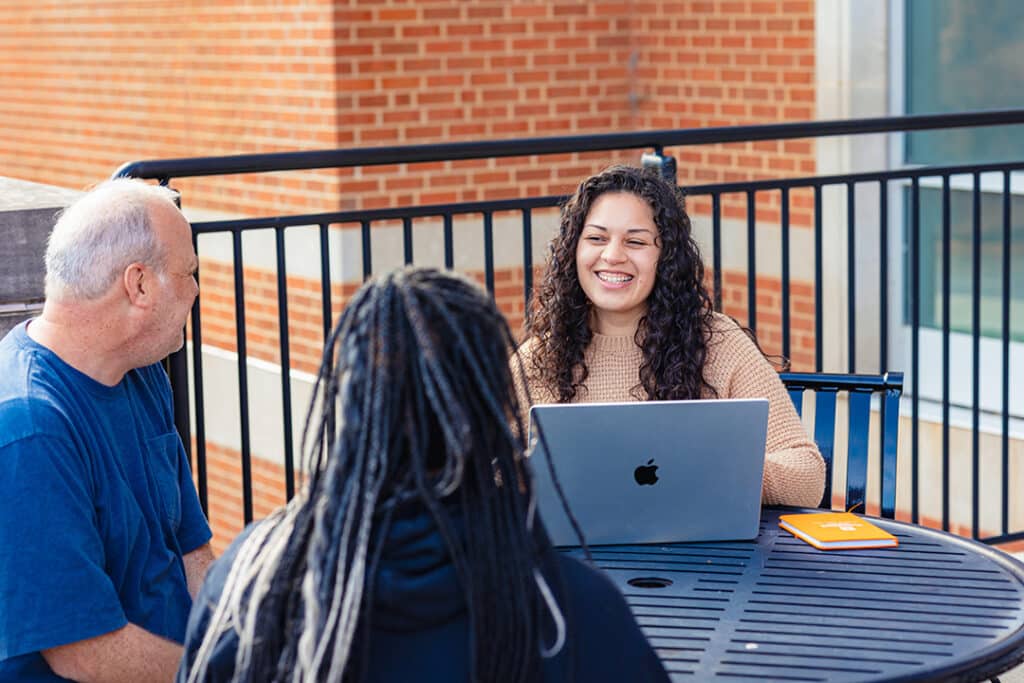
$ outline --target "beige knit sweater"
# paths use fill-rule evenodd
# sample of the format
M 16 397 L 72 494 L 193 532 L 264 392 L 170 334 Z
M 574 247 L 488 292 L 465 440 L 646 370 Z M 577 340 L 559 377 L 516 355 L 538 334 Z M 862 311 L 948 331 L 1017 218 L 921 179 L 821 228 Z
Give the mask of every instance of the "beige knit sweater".
M 768 505 L 818 506 L 823 493 L 825 473 L 824 462 L 815 444 L 808 436 L 778 375 L 744 331 L 728 317 L 716 314 L 704 368 L 705 380 L 718 391 L 718 398 L 769 398 L 769 412 L 762 503 Z M 642 362 L 642 352 L 630 336 L 610 336 L 595 334 L 583 357 L 590 374 L 576 397 L 575 402 L 620 402 L 642 400 L 645 394 L 639 384 L 639 368 Z M 525 404 L 556 402 L 554 395 L 548 388 L 533 380 L 529 380 L 529 402 L 520 380 L 520 372 L 514 355 L 512 372 L 521 401 Z M 531 341 L 527 341 L 519 349 L 528 379 L 530 374 Z M 704 398 L 714 398 L 706 390 Z

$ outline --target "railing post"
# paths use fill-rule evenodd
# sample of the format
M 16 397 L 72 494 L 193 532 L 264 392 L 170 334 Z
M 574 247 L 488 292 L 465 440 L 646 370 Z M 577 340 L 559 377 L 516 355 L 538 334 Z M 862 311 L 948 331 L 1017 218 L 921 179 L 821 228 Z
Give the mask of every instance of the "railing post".
M 664 155 L 661 149 L 657 149 L 655 152 L 642 154 L 641 159 L 641 166 L 644 168 L 650 168 L 657 169 L 663 179 L 677 186 L 677 166 L 676 159 L 670 155 Z
M 165 361 L 165 368 L 168 374 L 171 385 L 175 427 L 182 441 L 188 460 L 191 466 L 191 439 L 189 414 L 190 406 L 188 391 L 188 366 L 186 352 L 184 347 L 169 356 Z

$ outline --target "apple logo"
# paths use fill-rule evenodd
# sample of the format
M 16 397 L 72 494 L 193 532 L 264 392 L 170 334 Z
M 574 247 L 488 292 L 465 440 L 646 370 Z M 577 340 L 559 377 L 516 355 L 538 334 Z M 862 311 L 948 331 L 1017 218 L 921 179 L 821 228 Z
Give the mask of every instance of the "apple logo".
M 646 465 L 641 465 L 636 468 L 634 472 L 635 481 L 640 485 L 653 485 L 658 481 L 658 477 L 656 473 L 658 466 L 653 464 L 655 459 L 649 459 Z

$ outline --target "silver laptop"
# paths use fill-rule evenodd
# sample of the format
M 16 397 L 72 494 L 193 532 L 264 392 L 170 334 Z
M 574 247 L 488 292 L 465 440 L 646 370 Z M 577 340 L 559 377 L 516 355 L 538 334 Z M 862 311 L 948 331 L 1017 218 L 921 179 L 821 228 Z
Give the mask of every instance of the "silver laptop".
M 621 544 L 752 539 L 758 535 L 768 411 L 767 399 L 711 400 L 535 405 L 530 412 L 530 441 L 534 446 L 531 462 L 539 510 L 554 546 L 580 545 L 564 509 L 552 481 L 543 442 L 538 438 L 538 422 L 543 431 L 559 483 L 588 544 Z

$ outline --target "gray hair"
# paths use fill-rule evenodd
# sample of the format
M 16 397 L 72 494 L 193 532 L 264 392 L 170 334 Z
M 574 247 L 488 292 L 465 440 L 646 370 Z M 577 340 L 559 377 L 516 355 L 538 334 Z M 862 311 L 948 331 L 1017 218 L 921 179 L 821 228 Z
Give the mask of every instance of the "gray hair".
M 176 207 L 177 192 L 169 188 L 150 184 L 138 179 L 119 178 L 102 182 L 61 212 L 49 237 L 45 258 L 46 271 L 45 290 L 47 299 L 82 300 L 96 299 L 106 292 L 128 265 L 138 262 L 147 264 L 161 273 L 164 267 L 165 254 L 153 230 L 149 207 L 164 201 Z

